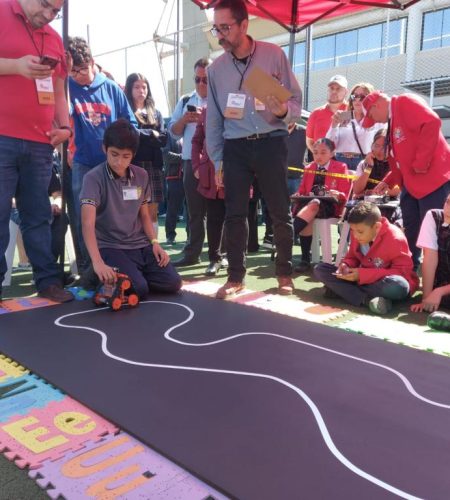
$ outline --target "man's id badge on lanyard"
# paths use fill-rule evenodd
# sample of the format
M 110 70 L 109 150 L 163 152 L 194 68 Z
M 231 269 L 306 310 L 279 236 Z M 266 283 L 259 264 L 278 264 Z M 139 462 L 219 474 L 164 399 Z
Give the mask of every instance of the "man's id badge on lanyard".
M 38 101 L 40 105 L 49 105 L 55 103 L 55 97 L 54 93 L 52 77 L 50 76 L 43 79 L 35 79 L 38 97 Z
M 139 199 L 139 196 L 138 187 L 134 186 L 127 186 L 129 187 L 124 187 L 122 188 L 123 198 L 124 201 L 137 200 Z
M 245 102 L 246 98 L 246 94 L 228 93 L 227 105 L 224 114 L 225 117 L 231 119 L 243 119 L 244 115 Z

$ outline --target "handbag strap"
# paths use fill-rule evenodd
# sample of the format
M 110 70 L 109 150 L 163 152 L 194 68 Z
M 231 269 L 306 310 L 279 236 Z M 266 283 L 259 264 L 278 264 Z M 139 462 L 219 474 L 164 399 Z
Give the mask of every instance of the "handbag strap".
M 364 157 L 364 153 L 363 152 L 359 141 L 357 135 L 354 121 L 352 119 L 351 123 L 353 131 L 353 133 L 354 137 L 359 149 L 362 156 Z

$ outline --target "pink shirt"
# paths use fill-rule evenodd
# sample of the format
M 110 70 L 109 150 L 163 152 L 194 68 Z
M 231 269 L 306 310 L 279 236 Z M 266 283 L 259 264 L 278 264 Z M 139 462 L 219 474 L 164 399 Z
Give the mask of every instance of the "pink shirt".
M 18 75 L 0 75 L 0 135 L 45 143 L 50 143 L 45 133 L 53 128 L 52 124 L 55 114 L 55 105 L 51 104 L 45 105 L 39 105 L 35 81 Z M 55 89 L 56 78 L 65 78 L 67 74 L 63 44 L 60 36 L 49 26 L 33 30 L 17 0 L 0 0 L 0 58 L 17 59 L 27 55 L 48 55 L 60 60 L 53 74 L 53 85 Z

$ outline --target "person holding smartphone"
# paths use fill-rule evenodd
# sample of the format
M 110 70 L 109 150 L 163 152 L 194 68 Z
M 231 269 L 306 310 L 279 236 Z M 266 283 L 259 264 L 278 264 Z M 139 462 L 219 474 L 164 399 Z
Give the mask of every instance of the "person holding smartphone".
M 211 61 L 205 57 L 195 63 L 194 72 L 195 91 L 181 98 L 176 106 L 168 127 L 169 131 L 176 140 L 182 139 L 182 150 L 183 182 L 188 210 L 189 226 L 189 237 L 181 255 L 178 259 L 173 261 L 174 266 L 180 267 L 193 265 L 199 263 L 205 237 L 205 226 L 207 206 L 207 200 L 198 191 L 198 178 L 194 174 L 192 163 L 192 141 L 201 113 L 201 109 L 207 105 L 207 68 Z
M 355 171 L 358 165 L 370 151 L 374 135 L 378 129 L 384 127 L 380 124 L 376 124 L 368 130 L 361 126 L 365 115 L 362 106 L 362 101 L 374 88 L 370 83 L 362 82 L 353 86 L 350 93 L 348 110 L 337 110 L 332 117 L 331 124 L 325 136 L 332 140 L 336 146 L 336 160 L 345 163 L 349 169 Z
M 51 178 L 54 147 L 68 140 L 72 133 L 69 123 L 68 105 L 65 96 L 64 83 L 67 73 L 62 39 L 48 24 L 58 17 L 63 6 L 63 0 L 53 0 L 52 4 L 28 0 L 3 0 L 0 4 L 0 211 L 0 301 L 2 283 L 7 269 L 4 255 L 9 241 L 9 216 L 12 198 L 15 196 L 20 217 L 24 246 L 32 266 L 38 295 L 56 302 L 66 302 L 74 299 L 71 293 L 63 289 L 63 277 L 51 249 L 51 210 L 47 190 Z

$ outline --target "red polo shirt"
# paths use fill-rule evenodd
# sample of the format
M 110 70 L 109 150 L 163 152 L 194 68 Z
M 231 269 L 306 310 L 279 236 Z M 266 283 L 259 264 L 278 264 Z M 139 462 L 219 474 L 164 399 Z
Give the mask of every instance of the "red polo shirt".
M 315 142 L 319 139 L 326 137 L 326 135 L 331 124 L 332 117 L 335 113 L 329 109 L 328 104 L 327 104 L 315 109 L 311 114 L 307 123 L 306 133 L 306 137 L 311 139 Z M 339 110 L 346 110 L 348 105 L 342 104 L 339 108 Z
M 39 105 L 35 81 L 18 75 L 0 75 L 0 135 L 46 143 L 50 142 L 44 132 L 51 130 L 55 114 L 55 105 Z M 49 26 L 33 30 L 17 0 L 0 0 L 0 58 L 17 59 L 27 55 L 48 55 L 60 60 L 53 74 L 53 84 L 55 89 L 56 78 L 66 78 L 65 55 L 61 37 Z

